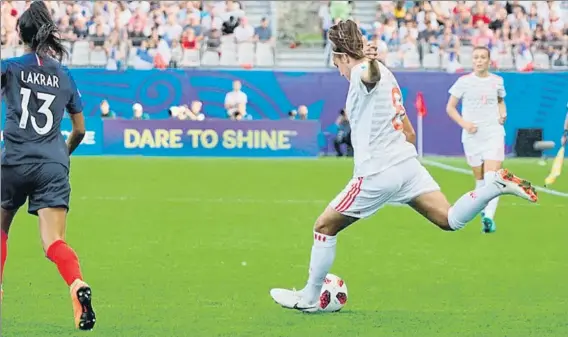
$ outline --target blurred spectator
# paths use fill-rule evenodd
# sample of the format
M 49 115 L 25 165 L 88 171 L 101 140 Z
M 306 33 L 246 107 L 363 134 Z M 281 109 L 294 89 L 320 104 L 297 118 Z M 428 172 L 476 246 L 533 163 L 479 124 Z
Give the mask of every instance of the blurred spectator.
M 297 110 L 295 109 L 288 111 L 288 119 L 292 120 L 296 120 L 295 119 L 297 115 Z
M 236 114 L 240 113 L 243 117 L 246 113 L 246 105 L 248 101 L 247 95 L 240 90 L 242 86 L 240 81 L 233 81 L 233 90 L 227 93 L 225 97 L 225 103 L 224 103 L 227 114 L 229 118 L 236 118 Z M 244 110 L 239 112 L 239 109 Z
M 267 18 L 262 18 L 260 26 L 256 27 L 255 30 L 255 37 L 256 41 L 263 43 L 273 43 L 274 41 L 273 37 L 272 36 L 272 30 L 269 25 L 269 22 Z
M 205 116 L 202 112 L 202 102 L 196 100 L 191 103 L 191 106 L 184 105 L 180 106 L 172 106 L 168 111 L 171 118 L 181 120 L 188 120 L 201 121 L 205 120 Z
M 337 124 L 338 130 L 336 136 L 334 140 L 334 146 L 337 156 L 340 157 L 345 156 L 341 148 L 342 144 L 346 144 L 347 148 L 347 155 L 352 157 L 353 153 L 353 148 L 351 142 L 351 133 L 350 124 L 344 109 L 342 109 L 336 121 L 336 126 Z
M 250 120 L 251 118 L 251 116 L 247 114 L 246 108 L 246 104 L 245 103 L 242 103 L 238 104 L 236 109 L 231 117 L 232 120 Z
M 308 118 L 308 108 L 304 105 L 300 105 L 298 108 L 298 116 L 299 120 L 307 120 Z
M 187 28 L 183 33 L 181 37 L 181 41 L 183 49 L 191 49 L 193 50 L 198 49 L 198 40 L 194 30 L 191 28 Z
M 116 113 L 110 109 L 110 107 L 109 103 L 106 99 L 102 101 L 101 100 L 100 106 L 101 118 L 109 119 L 113 119 L 116 118 Z
M 250 42 L 252 42 L 255 35 L 255 30 L 253 26 L 249 24 L 248 19 L 244 17 L 240 19 L 240 24 L 234 29 L 234 33 L 235 39 L 237 43 Z
M 533 55 L 538 54 L 538 66 L 543 64 L 542 56 L 547 54 L 550 65 L 560 67 L 566 64 L 566 49 L 568 45 L 568 1 L 378 1 L 376 14 L 352 10 L 360 2 L 340 1 L 288 2 L 277 2 L 271 9 L 270 19 L 278 19 L 278 37 L 294 48 L 299 44 L 287 42 L 320 37 L 324 46 L 327 40 L 326 33 L 332 23 L 352 17 L 358 23 L 362 33 L 379 46 L 381 57 L 389 67 L 410 66 L 409 60 L 418 49 L 423 62 L 425 54 L 432 61 L 432 53 L 441 53 L 441 65 L 453 64 L 462 58 L 459 51 L 473 45 L 490 46 L 492 63 L 498 67 L 531 69 Z M 190 65 L 182 50 L 194 50 L 186 55 L 195 55 L 197 65 L 205 59 L 211 60 L 211 65 L 233 65 L 233 58 L 241 65 L 270 65 L 282 58 L 275 57 L 272 48 L 275 38 L 268 19 L 257 20 L 262 13 L 256 8 L 246 15 L 248 2 L 222 1 L 45 1 L 59 27 L 62 39 L 71 42 L 71 52 L 82 55 L 68 60 L 81 65 L 97 60 L 97 66 L 104 62 L 100 55 L 104 49 L 108 69 L 114 70 L 129 67 L 140 69 L 164 68 L 168 66 Z M 16 22 L 31 1 L 1 1 L 0 40 L 4 48 L 21 52 Z M 73 43 L 79 40 L 88 40 L 92 51 L 75 50 Z M 229 44 L 239 40 L 241 47 L 221 46 L 222 40 Z M 269 44 L 271 48 L 257 48 L 262 44 Z M 230 35 L 223 40 L 220 35 Z M 318 16 L 320 21 L 314 25 Z
M 143 108 L 143 107 L 140 103 L 136 103 L 132 106 L 133 114 L 133 119 L 136 120 L 148 120 L 150 119 L 148 114 L 144 113 Z

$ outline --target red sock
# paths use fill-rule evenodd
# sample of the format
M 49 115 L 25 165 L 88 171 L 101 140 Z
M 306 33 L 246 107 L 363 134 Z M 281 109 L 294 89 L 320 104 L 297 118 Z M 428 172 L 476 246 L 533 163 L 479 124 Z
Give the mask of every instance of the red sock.
M 0 280 L 0 284 L 3 280 L 4 268 L 7 257 L 7 245 L 8 235 L 2 230 L 0 230 L 1 242 L 1 252 L 0 250 L 1 255 L 1 259 Z
M 56 264 L 60 274 L 65 281 L 69 286 L 77 279 L 82 280 L 82 276 L 78 258 L 74 250 L 70 247 L 62 240 L 58 240 L 51 244 L 46 253 L 47 258 Z

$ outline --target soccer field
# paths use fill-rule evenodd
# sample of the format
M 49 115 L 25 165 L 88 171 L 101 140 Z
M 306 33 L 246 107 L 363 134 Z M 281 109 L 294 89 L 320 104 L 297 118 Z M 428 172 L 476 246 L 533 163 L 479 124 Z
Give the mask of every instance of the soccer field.
M 349 301 L 341 313 L 309 315 L 282 309 L 273 303 L 268 293 L 271 287 L 303 287 L 307 274 L 314 219 L 351 177 L 352 161 L 332 158 L 317 160 L 274 160 L 75 157 L 72 166 L 73 192 L 67 239 L 80 256 L 86 281 L 92 286 L 98 325 L 92 333 L 72 331 L 72 312 L 68 291 L 53 265 L 43 256 L 35 218 L 21 211 L 10 233 L 2 312 L 2 337 L 64 337 L 68 336 L 117 337 L 245 337 L 327 337 L 494 336 L 523 337 L 568 336 L 568 252 L 568 195 L 554 196 L 541 192 L 539 204 L 533 205 L 513 197 L 503 197 L 496 215 L 497 233 L 482 234 L 479 219 L 458 233 L 442 232 L 407 207 L 386 207 L 373 217 L 357 224 L 339 236 L 336 263 L 331 271 L 345 279 L 349 290 Z M 429 165 L 430 170 L 452 202 L 473 185 L 472 176 Z M 534 160 L 508 160 L 505 166 L 541 186 L 551 166 L 539 167 Z M 552 188 L 568 194 L 568 179 L 562 176 Z M 461 159 L 433 159 L 451 166 L 467 168 Z

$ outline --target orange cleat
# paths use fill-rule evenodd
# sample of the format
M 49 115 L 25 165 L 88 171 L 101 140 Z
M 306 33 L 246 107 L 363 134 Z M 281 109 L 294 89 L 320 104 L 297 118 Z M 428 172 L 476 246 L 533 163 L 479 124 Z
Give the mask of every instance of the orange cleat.
M 502 169 L 497 172 L 495 183 L 501 187 L 504 194 L 511 194 L 527 200 L 534 203 L 538 202 L 538 196 L 536 190 L 528 180 L 521 179 L 505 169 Z
M 88 284 L 81 280 L 76 279 L 70 287 L 70 291 L 72 299 L 74 314 L 75 327 L 81 330 L 92 330 L 95 324 L 96 319 L 94 311 L 91 304 L 91 289 Z

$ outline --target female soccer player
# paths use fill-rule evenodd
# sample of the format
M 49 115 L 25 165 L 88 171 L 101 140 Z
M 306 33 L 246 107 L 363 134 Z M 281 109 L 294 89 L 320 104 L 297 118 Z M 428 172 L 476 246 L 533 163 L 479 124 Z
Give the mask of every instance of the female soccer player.
M 459 78 L 449 90 L 450 96 L 447 105 L 447 113 L 462 129 L 462 141 L 467 162 L 471 166 L 476 182 L 476 189 L 492 181 L 497 171 L 501 169 L 505 154 L 504 144 L 505 131 L 503 126 L 507 117 L 507 113 L 504 99 L 506 94 L 502 77 L 489 73 L 490 57 L 490 51 L 485 47 L 476 47 L 473 51 L 473 60 L 474 72 Z M 482 212 L 482 231 L 486 233 L 493 233 L 496 229 L 494 218 L 499 198 L 497 197 L 490 201 Z M 457 105 L 462 99 L 462 115 L 457 110 Z
M 91 305 L 91 289 L 83 280 L 77 255 L 65 241 L 66 216 L 68 211 L 70 194 L 69 173 L 69 155 L 77 148 L 84 136 L 85 129 L 81 98 L 71 74 L 59 62 L 67 52 L 59 39 L 57 29 L 43 1 L 36 1 L 23 13 L 18 22 L 19 34 L 28 52 L 22 56 L 3 61 L 1 65 L 1 80 L 7 111 L 4 132 L 5 147 L 2 158 L 1 181 L 1 279 L 6 259 L 8 235 L 14 216 L 20 207 L 29 199 L 28 212 L 39 217 L 40 233 L 45 254 L 57 267 L 62 277 L 70 288 L 76 327 L 82 330 L 91 330 L 95 323 L 95 314 Z M 60 125 L 65 109 L 70 113 L 73 129 L 66 145 L 61 133 Z
M 501 170 L 484 186 L 465 194 L 451 207 L 438 185 L 418 160 L 415 146 L 406 140 L 414 136 L 413 128 L 406 116 L 399 86 L 393 74 L 377 60 L 377 50 L 371 45 L 366 46 L 355 22 L 349 20 L 340 22 L 330 28 L 329 37 L 332 44 L 333 60 L 341 75 L 347 78 L 350 83 L 347 99 L 346 108 L 351 127 L 351 135 L 354 152 L 354 176 L 345 189 L 333 200 L 316 221 L 314 231 L 314 242 L 311 254 L 310 269 L 307 285 L 300 291 L 273 288 L 270 293 L 273 299 L 281 306 L 306 312 L 317 312 L 322 284 L 334 261 L 338 233 L 361 218 L 369 217 L 381 208 L 386 202 L 406 203 L 444 231 L 455 231 L 461 229 L 470 221 L 495 197 L 505 194 L 515 195 L 533 202 L 537 202 L 537 195 L 528 181 L 521 180 L 505 170 Z

